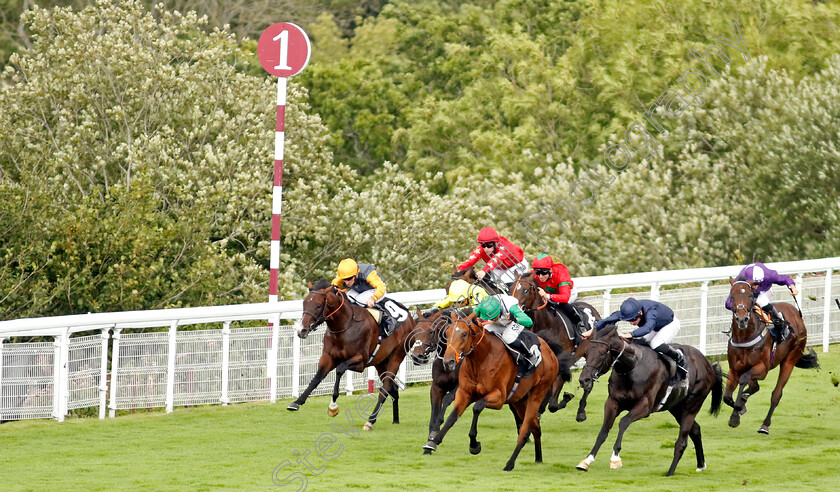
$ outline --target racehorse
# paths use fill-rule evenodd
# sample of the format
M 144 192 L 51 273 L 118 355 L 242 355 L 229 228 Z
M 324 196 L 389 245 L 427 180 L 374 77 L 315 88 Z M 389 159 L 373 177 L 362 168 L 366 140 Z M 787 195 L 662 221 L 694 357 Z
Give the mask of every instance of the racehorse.
M 623 435 L 630 424 L 655 412 L 663 410 L 669 410 L 680 425 L 679 435 L 674 446 L 674 457 L 666 476 L 673 475 L 677 465 L 685 450 L 688 436 L 694 442 L 697 460 L 697 471 L 703 471 L 706 466 L 703 452 L 700 428 L 695 419 L 708 394 L 712 393 L 711 415 L 719 414 L 722 395 L 722 373 L 719 365 L 712 365 L 699 350 L 687 345 L 671 345 L 684 350 L 689 374 L 669 392 L 670 369 L 650 347 L 625 342 L 613 325 L 593 334 L 585 354 L 587 363 L 580 376 L 581 386 L 591 386 L 599 376 L 612 369 L 612 373 L 609 379 L 609 395 L 604 408 L 604 421 L 595 443 L 588 457 L 576 465 L 579 470 L 587 471 L 613 425 L 619 412 L 629 411 L 620 421 L 618 434 L 610 461 L 610 469 L 617 469 L 623 465 L 619 456 Z
M 530 376 L 522 378 L 516 391 L 511 394 L 517 373 L 517 367 L 501 339 L 494 335 L 486 336 L 486 328 L 477 324 L 473 315 L 465 319 L 450 313 L 451 322 L 446 330 L 447 347 L 443 359 L 444 366 L 451 370 L 463 359 L 459 372 L 459 384 L 455 397 L 452 410 L 443 428 L 432 440 L 435 445 L 440 444 L 449 430 L 470 404 L 475 403 L 474 413 L 478 413 L 486 407 L 499 409 L 506 403 L 512 404 L 522 423 L 518 433 L 517 446 L 503 470 L 508 471 L 513 469 L 518 455 L 530 433 L 534 438 L 536 463 L 542 462 L 541 435 L 539 412 L 560 366 L 554 353 L 545 340 L 540 339 L 542 362 Z M 471 442 L 475 439 L 471 429 Z
M 505 285 L 500 285 L 493 281 L 490 274 L 486 275 L 481 281 L 477 278 L 475 270 L 473 266 L 463 270 L 457 270 L 457 267 L 453 267 L 453 271 L 449 281 L 445 286 L 446 291 L 449 292 L 449 288 L 452 282 L 456 280 L 463 280 L 471 284 L 475 284 L 480 286 L 486 290 L 488 294 L 493 295 L 503 293 L 506 291 L 501 288 Z
M 432 383 L 430 389 L 431 411 L 428 440 L 424 447 L 424 454 L 430 454 L 437 448 L 433 441 L 443 423 L 443 417 L 446 409 L 454 399 L 458 384 L 458 376 L 461 364 L 459 361 L 453 370 L 448 370 L 444 367 L 443 358 L 446 348 L 446 330 L 452 322 L 450 315 L 452 308 L 448 308 L 426 317 L 418 309 L 415 329 L 406 340 L 407 351 L 415 364 L 424 364 L 433 358 L 432 373 Z M 475 407 L 470 433 L 471 441 L 469 449 L 471 454 L 480 454 L 482 444 L 476 439 L 478 418 L 481 410 Z M 457 310 L 457 316 L 466 317 L 472 313 L 472 308 L 466 307 Z M 516 421 L 517 429 L 521 428 L 521 421 L 513 406 L 509 405 Z
M 746 399 L 759 390 L 758 380 L 763 380 L 771 369 L 780 366 L 779 376 L 771 397 L 770 408 L 758 432 L 768 434 L 772 415 L 781 398 L 783 389 L 789 379 L 794 367 L 805 368 L 819 368 L 817 355 L 812 349 L 806 354 L 807 333 L 803 319 L 795 307 L 787 303 L 774 303 L 775 307 L 782 313 L 793 329 L 793 333 L 774 349 L 774 342 L 765 329 L 765 325 L 755 308 L 755 297 L 750 284 L 745 281 L 736 281 L 730 277 L 731 288 L 730 293 L 733 309 L 731 332 L 727 353 L 730 368 L 723 402 L 734 408 L 729 421 L 730 427 L 737 427 L 740 423 L 740 415 L 746 413 Z M 739 387 L 737 400 L 733 401 L 732 396 L 736 383 Z
M 410 316 L 389 336 L 379 342 L 379 332 L 377 322 L 366 309 L 352 304 L 341 290 L 321 279 L 311 290 L 303 302 L 303 313 L 297 335 L 303 339 L 318 326 L 325 322 L 327 327 L 323 342 L 323 348 L 316 373 L 306 390 L 287 409 L 295 412 L 331 370 L 336 369 L 335 385 L 328 411 L 329 416 L 336 416 L 339 410 L 337 403 L 341 378 L 346 370 L 361 372 L 365 367 L 373 366 L 377 369 L 382 386 L 377 404 L 363 429 L 370 430 L 375 421 L 387 395 L 393 400 L 393 423 L 399 423 L 398 388 L 394 378 L 406 353 L 404 341 L 414 328 L 414 319 Z
M 549 305 L 539 294 L 539 287 L 532 273 L 528 273 L 520 276 L 510 289 L 510 295 L 516 297 L 520 305 L 532 319 L 534 323 L 531 330 L 544 338 L 560 345 L 565 353 L 575 354 L 569 361 L 569 369 L 582 357 L 588 346 L 588 340 L 584 340 L 576 347 L 573 339 L 570 335 L 574 329 L 573 323 L 564 313 L 554 313 L 545 307 Z M 569 379 L 558 378 L 552 388 L 548 407 L 551 412 L 564 408 L 574 395 L 566 392 L 562 401 L 557 401 L 563 386 Z M 593 322 L 601 319 L 597 310 L 586 302 L 575 302 L 575 305 L 588 313 L 590 327 Z M 585 389 L 580 401 L 576 417 L 578 423 L 586 420 L 585 408 L 591 388 Z M 569 371 L 560 371 L 565 374 L 571 375 Z

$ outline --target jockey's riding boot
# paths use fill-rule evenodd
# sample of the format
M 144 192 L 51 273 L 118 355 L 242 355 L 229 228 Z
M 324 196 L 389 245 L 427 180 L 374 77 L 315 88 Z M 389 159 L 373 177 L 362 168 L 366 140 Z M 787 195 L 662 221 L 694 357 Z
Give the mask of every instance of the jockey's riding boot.
M 782 313 L 771 304 L 767 305 L 761 308 L 771 317 L 774 327 L 770 332 L 777 344 L 781 343 L 787 338 L 789 325 L 783 317 Z
M 656 347 L 654 350 L 674 360 L 676 364 L 677 372 L 678 377 L 685 377 L 687 374 L 686 360 L 682 353 L 674 349 L 668 344 L 663 343 Z

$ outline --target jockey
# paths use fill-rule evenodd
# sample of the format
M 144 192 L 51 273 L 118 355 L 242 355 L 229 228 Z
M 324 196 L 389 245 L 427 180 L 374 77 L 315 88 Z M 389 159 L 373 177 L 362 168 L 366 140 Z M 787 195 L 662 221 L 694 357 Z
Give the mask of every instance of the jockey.
M 479 246 L 472 251 L 468 259 L 459 266 L 457 270 L 462 271 L 474 265 L 480 259 L 485 261 L 485 266 L 476 275 L 479 280 L 483 279 L 487 273 L 492 273 L 491 278 L 502 282 L 509 286 L 516 280 L 517 276 L 528 271 L 528 263 L 524 259 L 524 254 L 522 248 L 512 243 L 506 238 L 498 234 L 496 230 L 490 227 L 485 227 L 480 230 L 477 239 Z
M 533 325 L 531 318 L 519 307 L 517 299 L 504 293 L 487 297 L 474 307 L 477 321 L 492 333 L 499 335 L 504 342 L 522 355 L 518 363 L 518 373 L 516 379 L 517 383 L 528 370 L 526 359 L 535 367 L 539 365 L 542 359 L 539 340 L 531 333 L 537 344 L 526 342 L 521 335 L 525 328 Z M 511 319 L 509 315 L 513 316 L 515 321 Z
M 477 285 L 469 283 L 461 279 L 457 279 L 452 282 L 449 287 L 447 296 L 435 303 L 433 308 L 424 314 L 428 316 L 459 302 L 466 301 L 468 306 L 473 307 L 489 296 L 488 293 L 481 287 Z
M 571 321 L 582 329 L 582 321 L 577 311 L 571 304 L 577 299 L 577 291 L 565 265 L 561 263 L 554 263 L 551 257 L 546 254 L 539 254 L 532 263 L 535 282 L 539 287 L 539 295 L 547 302 L 565 314 Z
M 358 264 L 354 259 L 346 258 L 339 263 L 336 276 L 331 283 L 340 288 L 346 288 L 347 298 L 354 304 L 371 309 L 375 307 L 382 313 L 386 335 L 390 335 L 397 324 L 388 309 L 383 308 L 380 302 L 385 300 L 386 286 L 384 282 L 377 272 L 375 266 L 371 264 Z
M 609 324 L 613 324 L 618 321 L 627 321 L 638 327 L 631 333 L 619 333 L 619 336 L 625 339 L 636 339 L 637 343 L 648 345 L 657 352 L 674 360 L 678 369 L 683 375 L 687 375 L 686 361 L 682 353 L 672 348 L 669 343 L 680 330 L 680 322 L 671 309 L 665 305 L 656 301 L 648 300 L 637 300 L 631 297 L 627 299 L 621 304 L 620 309 L 606 318 L 596 322 L 593 329 L 597 331 L 602 329 Z M 592 333 L 591 329 L 582 336 L 587 337 Z
M 771 304 L 770 300 L 772 296 L 771 289 L 773 284 L 787 286 L 793 296 L 798 295 L 798 290 L 793 279 L 789 276 L 781 274 L 769 268 L 762 263 L 756 262 L 748 265 L 741 270 L 734 281 L 748 281 L 752 287 L 755 298 L 755 303 L 766 313 L 771 317 L 775 330 L 770 331 L 777 344 L 782 342 L 787 336 L 790 325 L 784 318 L 781 312 Z M 727 310 L 732 310 L 732 301 L 730 296 L 726 301 L 725 306 Z

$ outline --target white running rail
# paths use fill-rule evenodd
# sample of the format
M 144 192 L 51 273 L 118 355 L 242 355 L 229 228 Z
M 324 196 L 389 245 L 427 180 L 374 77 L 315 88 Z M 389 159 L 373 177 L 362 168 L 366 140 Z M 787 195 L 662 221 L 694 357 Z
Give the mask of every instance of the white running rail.
M 302 300 L 271 303 L 88 314 L 0 321 L 0 421 L 37 418 L 54 418 L 62 422 L 70 410 L 98 407 L 100 419 L 121 409 L 165 408 L 170 413 L 177 406 L 227 403 L 296 397 L 314 375 L 321 349 L 323 330 L 318 330 L 303 341 L 295 336 L 291 324 L 301 317 Z M 573 279 L 579 292 L 595 294 L 581 297 L 606 315 L 629 296 L 655 298 L 671 306 L 682 322 L 676 342 L 694 345 L 707 355 L 724 354 L 728 337 L 720 332 L 728 328 L 732 315 L 722 307 L 730 286 L 720 281 L 737 274 L 743 265 L 577 278 Z M 833 297 L 840 295 L 840 276 L 832 273 L 840 268 L 840 257 L 767 264 L 772 268 L 793 276 L 801 289 L 798 298 L 809 334 L 809 345 L 822 345 L 823 351 L 840 340 L 840 310 L 832 309 Z M 443 289 L 388 294 L 408 306 L 429 304 L 444 296 Z M 430 381 L 431 367 L 404 363 L 397 377 L 404 382 Z M 364 378 L 347 371 L 345 385 L 347 392 L 368 389 L 368 381 L 376 378 L 372 367 Z M 329 375 L 313 394 L 331 394 L 335 375 Z M 788 301 L 784 287 L 776 287 L 777 301 Z M 25 341 L 28 337 L 52 337 L 53 342 Z M 140 328 L 158 328 L 150 332 L 139 332 Z M 614 293 L 618 288 L 635 292 Z

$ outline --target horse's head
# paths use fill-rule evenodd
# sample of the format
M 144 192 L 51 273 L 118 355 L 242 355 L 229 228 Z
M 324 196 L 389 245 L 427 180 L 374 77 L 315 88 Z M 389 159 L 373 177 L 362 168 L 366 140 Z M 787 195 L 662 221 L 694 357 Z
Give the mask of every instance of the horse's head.
M 581 387 L 587 391 L 591 390 L 593 383 L 602 375 L 609 371 L 627 344 L 618 335 L 617 328 L 613 324 L 612 326 L 599 332 L 595 332 L 590 339 L 584 355 L 586 363 L 581 373 L 579 380 Z
M 474 316 L 465 317 L 457 311 L 453 311 L 449 315 L 448 325 L 445 330 L 446 349 L 443 358 L 444 368 L 448 371 L 454 370 L 456 366 L 462 359 L 470 354 L 484 335 L 484 328 L 474 323 Z
M 538 309 L 545 305 L 545 301 L 539 296 L 539 287 L 533 274 L 529 272 L 520 276 L 510 289 L 509 294 L 517 299 L 520 305 L 524 309 Z
M 310 292 L 303 302 L 303 312 L 299 327 L 297 329 L 297 334 L 300 338 L 305 339 L 309 333 L 322 324 L 336 312 L 341 306 L 343 301 L 341 292 L 334 286 L 324 279 L 322 279 L 313 286 L 310 285 Z
M 755 296 L 753 291 L 752 286 L 749 282 L 742 280 L 737 281 L 730 277 L 730 281 L 731 287 L 729 296 L 730 296 L 733 314 L 733 318 L 739 329 L 746 329 L 752 312 L 755 300 Z
M 435 352 L 442 335 L 444 331 L 451 321 L 449 317 L 444 315 L 445 310 L 425 317 L 418 310 L 418 316 L 414 330 L 405 338 L 405 349 L 415 364 L 424 364 L 430 361 Z

